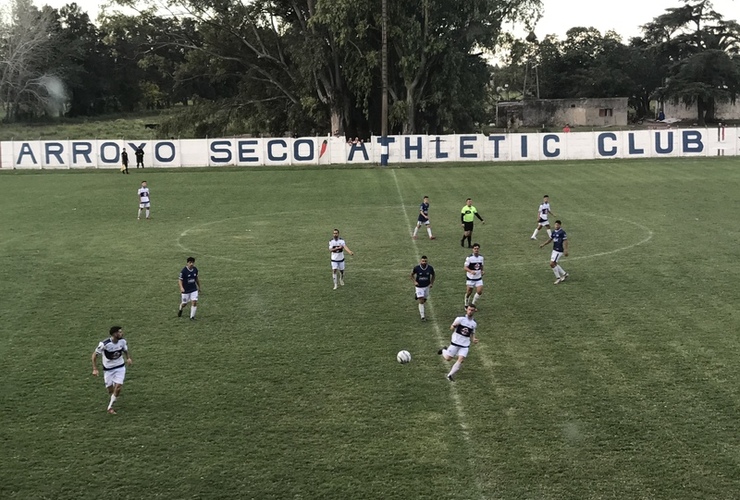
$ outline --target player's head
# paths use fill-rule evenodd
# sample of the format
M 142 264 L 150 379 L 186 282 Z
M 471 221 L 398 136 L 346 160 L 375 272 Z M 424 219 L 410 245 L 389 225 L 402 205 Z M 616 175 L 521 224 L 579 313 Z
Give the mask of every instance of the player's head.
M 188 268 L 192 268 L 194 266 L 195 258 L 191 256 L 187 258 L 186 263 Z
M 422 255 L 424 256 L 421 256 L 420 262 L 422 265 L 426 265 L 428 261 L 428 259 L 426 255 Z
M 425 196 L 424 195 L 423 200 L 425 203 L 429 201 L 429 197 L 428 196 Z
M 468 317 L 472 317 L 472 316 L 475 312 L 477 309 L 475 305 L 471 304 L 469 304 L 466 308 L 466 314 Z
M 147 180 L 146 182 L 145 180 L 141 182 L 141 186 L 143 187 L 147 187 Z
M 117 340 L 123 337 L 123 333 L 122 328 L 121 326 L 112 326 L 109 331 L 110 336 L 116 340 Z
M 478 255 L 480 249 L 480 245 L 478 243 L 474 243 L 472 248 L 473 254 Z
M 333 231 L 333 235 L 334 239 L 338 239 L 339 235 L 339 230 L 335 228 Z
M 543 197 L 543 199 L 546 203 L 549 199 L 549 195 L 545 194 Z
M 472 204 L 472 198 L 467 198 L 466 201 L 466 205 L 471 206 Z
M 555 224 L 555 229 L 560 229 L 560 228 L 562 224 L 560 220 L 556 220 L 554 224 Z

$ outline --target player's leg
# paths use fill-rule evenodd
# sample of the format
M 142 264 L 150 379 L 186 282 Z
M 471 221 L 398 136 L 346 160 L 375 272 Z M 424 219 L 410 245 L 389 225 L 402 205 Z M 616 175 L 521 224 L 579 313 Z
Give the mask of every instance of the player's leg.
M 417 223 L 413 231 L 412 238 L 415 239 L 417 238 L 417 234 L 419 229 L 421 225 L 421 221 L 417 221 Z
M 467 236 L 468 248 L 472 248 L 472 234 L 473 230 L 472 229 L 467 232 Z
M 333 289 L 337 290 L 338 286 L 338 271 L 339 263 L 337 262 L 332 261 L 331 265 L 332 267 L 332 271 Z
M 556 277 L 556 282 L 555 280 L 554 284 L 559 284 L 561 281 L 561 277 L 558 264 L 557 263 L 557 255 L 553 251 L 553 256 L 551 257 L 550 266 L 553 270 L 554 273 Z
M 445 348 L 444 347 L 438 350 L 438 354 L 442 356 L 445 361 L 449 361 L 453 359 L 457 355 L 459 347 L 451 344 Z
M 560 273 L 560 280 L 561 282 L 566 280 L 567 277 L 569 277 L 569 274 L 561 267 L 559 263 L 558 263 L 555 269 Z
M 340 264 L 339 262 L 339 282 L 340 286 L 344 286 L 344 284 L 345 262 L 341 262 Z
M 198 301 L 197 298 L 191 301 L 190 314 L 189 320 L 194 320 L 196 314 Z
M 426 224 L 426 228 L 428 235 L 429 239 L 435 239 L 435 238 L 432 233 L 431 224 L 429 223 Z
M 449 381 L 454 382 L 454 375 L 458 372 L 462 365 L 465 359 L 466 353 L 467 355 L 468 348 L 461 348 L 458 353 L 458 357 L 456 362 L 454 363 L 446 377 Z
M 189 294 L 181 293 L 181 299 L 178 311 L 178 317 L 181 317 L 183 312 L 184 307 L 186 306 L 189 301 Z
M 549 238 L 552 236 L 552 232 L 549 224 L 545 224 L 546 231 L 548 235 L 548 239 Z
M 140 220 L 142 209 L 142 205 L 140 204 L 138 209 L 137 216 L 137 220 Z
M 145 209 L 146 207 L 146 219 L 150 219 L 150 205 L 151 204 L 147 203 Z
M 476 291 L 472 299 L 472 304 L 475 305 L 478 299 L 479 299 L 483 292 L 483 286 L 481 285 L 476 286 Z
M 467 307 L 470 303 L 470 299 L 473 292 L 473 287 L 467 284 L 464 302 L 464 307 L 467 308 Z
M 537 238 L 538 233 L 540 230 L 542 226 L 538 223 L 531 237 L 532 240 L 536 240 Z

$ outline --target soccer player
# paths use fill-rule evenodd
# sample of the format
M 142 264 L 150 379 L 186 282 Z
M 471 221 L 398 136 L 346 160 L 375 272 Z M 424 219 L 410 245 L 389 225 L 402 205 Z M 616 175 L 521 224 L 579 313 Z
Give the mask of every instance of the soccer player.
M 425 303 L 429 296 L 429 292 L 435 281 L 435 272 L 433 267 L 429 265 L 427 256 L 422 256 L 418 265 L 414 267 L 411 273 L 411 279 L 415 285 L 415 297 L 418 302 L 419 313 L 422 321 L 426 321 L 425 314 Z
M 549 239 L 540 246 L 541 249 L 552 241 L 553 243 L 553 248 L 550 260 L 550 265 L 556 277 L 555 285 L 564 282 L 570 275 L 560 266 L 559 261 L 562 256 L 568 256 L 568 242 L 566 232 L 562 229 L 560 220 L 555 220 L 555 231 L 553 231 Z
M 199 280 L 198 269 L 194 265 L 195 257 L 188 257 L 186 261 L 186 266 L 180 271 L 178 283 L 181 295 L 181 300 L 178 312 L 178 317 L 182 316 L 183 309 L 189 302 L 191 303 L 190 314 L 190 320 L 195 320 L 196 313 L 199 294 L 201 290 L 201 285 Z
M 107 412 L 110 414 L 116 414 L 113 406 L 120 394 L 125 377 L 126 369 L 126 365 L 132 366 L 132 359 L 128 350 L 127 342 L 123 337 L 123 329 L 119 326 L 112 326 L 109 332 L 110 338 L 100 342 L 92 354 L 92 374 L 97 377 L 99 373 L 97 366 L 97 358 L 99 354 L 102 358 L 105 385 L 110 396 Z
M 538 233 L 542 227 L 546 227 L 546 230 L 549 238 L 552 235 L 551 230 L 548 218 L 550 214 L 556 217 L 556 215 L 550 210 L 549 196 L 544 194 L 542 204 L 540 204 L 537 214 L 537 225 L 531 237 L 532 240 L 537 240 Z
M 481 218 L 476 208 L 472 204 L 472 199 L 468 198 L 461 211 L 461 225 L 464 231 L 461 241 L 461 246 L 465 247 L 464 243 L 467 238 L 468 244 L 468 248 L 472 248 L 471 244 L 472 234 L 474 226 L 474 220 L 476 216 L 485 225 L 485 221 Z
M 478 339 L 475 334 L 477 326 L 477 322 L 472 318 L 476 310 L 475 306 L 471 304 L 466 307 L 466 314 L 455 319 L 450 328 L 452 332 L 450 345 L 446 348 L 442 348 L 437 352 L 447 361 L 452 360 L 457 355 L 457 360 L 450 370 L 446 377 L 450 382 L 454 382 L 454 376 L 461 366 L 468 354 L 471 343 L 478 344 Z
M 145 209 L 145 215 L 146 219 L 150 219 L 150 195 L 148 187 L 146 181 L 142 181 L 137 193 L 139 198 L 139 207 L 137 215 L 137 220 L 140 220 L 141 216 L 142 209 Z
M 344 255 L 345 250 L 351 255 L 355 255 L 346 245 L 345 241 L 339 237 L 339 230 L 335 228 L 333 231 L 333 237 L 329 243 L 329 250 L 331 253 L 331 261 L 333 280 L 334 285 L 333 289 L 336 290 L 338 287 L 338 282 L 342 287 L 344 284 L 344 269 L 345 271 Z
M 464 269 L 466 273 L 466 290 L 464 306 L 475 305 L 483 292 L 484 257 L 480 255 L 480 245 L 476 242 L 471 249 L 473 253 L 466 258 L 464 265 Z M 473 293 L 475 289 L 475 294 L 470 298 Z
M 419 213 L 417 223 L 415 229 L 414 229 L 412 238 L 417 240 L 417 235 L 419 228 L 424 224 L 430 240 L 434 240 L 435 238 L 432 234 L 428 212 L 429 212 L 429 200 L 428 196 L 424 196 L 419 208 Z

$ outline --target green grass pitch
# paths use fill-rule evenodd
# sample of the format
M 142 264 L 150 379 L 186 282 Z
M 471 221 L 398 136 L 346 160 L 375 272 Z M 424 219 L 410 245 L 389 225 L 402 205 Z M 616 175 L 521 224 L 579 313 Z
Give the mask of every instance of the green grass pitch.
M 554 162 L 478 165 L 441 165 L 418 168 L 241 169 L 156 171 L 3 172 L 0 176 L 0 253 L 3 273 L 0 311 L 0 498 L 7 499 L 494 499 L 735 499 L 740 475 L 740 313 L 738 201 L 740 170 L 737 157 L 704 159 Z M 449 366 L 435 352 L 449 340 L 449 325 L 462 311 L 464 281 L 459 212 L 467 197 L 471 197 L 487 224 L 476 224 L 474 238 L 486 259 L 485 289 L 477 316 L 480 340 L 452 385 L 444 378 Z M 107 415 L 104 382 L 91 376 L 90 354 L 114 323 L 123 325 L 133 358 L 115 416 Z M 550 252 L 529 239 L 542 195 L 547 194 L 570 239 L 570 256 L 562 261 L 571 278 L 557 287 L 548 264 Z M 203 287 L 196 323 L 177 317 L 177 276 L 189 254 L 196 257 Z M 420 322 L 409 273 L 423 253 L 438 272 L 425 323 Z M 356 255 L 347 259 L 346 286 L 333 291 L 327 244 L 336 226 Z M 429 195 L 435 241 L 409 237 L 423 195 Z M 136 221 L 136 189 L 145 178 L 152 193 L 152 221 Z M 400 366 L 394 357 L 401 348 L 411 351 L 413 362 Z

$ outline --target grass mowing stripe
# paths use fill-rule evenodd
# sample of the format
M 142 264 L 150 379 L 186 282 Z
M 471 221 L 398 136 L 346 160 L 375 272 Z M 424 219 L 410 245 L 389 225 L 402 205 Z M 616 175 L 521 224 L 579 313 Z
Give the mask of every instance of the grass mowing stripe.
M 472 449 L 472 442 L 466 422 L 466 414 L 459 394 L 453 383 L 449 383 L 451 397 L 457 414 L 460 427 L 468 448 Z M 402 212 L 404 216 L 409 238 L 414 230 L 404 200 L 395 170 L 390 170 L 400 199 Z M 442 332 L 430 301 L 426 305 L 429 309 L 428 315 L 430 319 L 440 345 L 446 344 L 447 341 Z M 477 474 L 474 474 L 476 487 L 481 499 L 486 499 L 481 482 Z M 421 257 L 416 241 L 411 239 L 414 252 L 417 263 Z M 468 460 L 472 469 L 473 463 L 471 455 L 468 453 Z M 443 366 L 448 370 L 448 367 L 442 359 Z

